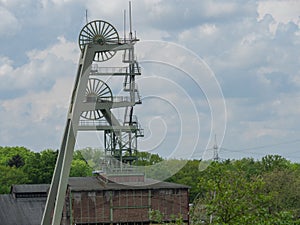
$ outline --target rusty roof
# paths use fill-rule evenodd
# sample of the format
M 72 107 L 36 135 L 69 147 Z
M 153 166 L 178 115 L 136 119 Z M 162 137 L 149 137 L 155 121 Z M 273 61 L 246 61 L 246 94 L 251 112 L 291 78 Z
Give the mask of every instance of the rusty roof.
M 174 183 L 166 182 L 159 181 L 147 178 L 144 182 L 131 182 L 125 183 L 127 182 L 121 183 L 109 182 L 105 183 L 96 177 L 72 177 L 70 178 L 69 179 L 69 186 L 70 190 L 75 191 L 90 191 L 111 190 L 124 190 L 133 189 L 131 190 L 137 189 L 141 190 L 146 189 L 189 189 L 189 186 Z

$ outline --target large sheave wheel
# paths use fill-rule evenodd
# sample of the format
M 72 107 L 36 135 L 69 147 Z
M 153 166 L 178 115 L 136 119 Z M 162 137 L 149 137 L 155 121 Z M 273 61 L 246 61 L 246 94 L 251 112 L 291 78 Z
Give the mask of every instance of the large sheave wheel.
M 86 90 L 85 95 L 86 102 L 111 102 L 113 98 L 112 96 L 112 92 L 108 85 L 104 82 L 101 80 L 94 78 L 89 78 Z M 95 109 L 95 110 L 86 111 L 82 112 L 81 117 L 90 120 L 98 120 L 104 117 L 100 110 Z
M 80 33 L 79 38 L 79 46 L 82 51 L 86 45 L 90 43 L 98 44 L 100 45 L 111 44 L 115 44 L 119 42 L 119 36 L 117 30 L 109 23 L 105 21 L 100 20 L 97 20 L 90 22 L 83 27 Z M 98 61 L 99 62 L 108 60 L 113 57 L 116 53 L 116 51 L 110 50 L 106 50 L 95 53 L 94 61 Z

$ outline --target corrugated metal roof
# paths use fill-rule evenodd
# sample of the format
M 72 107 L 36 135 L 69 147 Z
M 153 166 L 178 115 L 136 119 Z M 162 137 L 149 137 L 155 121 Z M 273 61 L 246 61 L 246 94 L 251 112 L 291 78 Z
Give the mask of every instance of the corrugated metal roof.
M 47 193 L 47 192 L 49 188 L 49 184 L 25 184 L 21 185 L 13 185 L 11 191 L 11 193 Z
M 139 182 L 135 183 L 131 182 L 127 183 L 114 183 L 112 182 L 104 183 L 99 180 L 95 177 L 73 177 L 69 178 L 69 186 L 70 190 L 75 191 L 89 191 L 110 190 L 115 190 L 136 189 L 188 189 L 189 187 L 185 185 L 178 184 L 166 182 L 163 182 L 151 179 L 145 179 L 145 182 Z
M 27 199 L 21 198 L 22 199 L 15 198 L 11 195 L 0 195 L 0 224 L 7 225 L 39 225 L 41 221 L 44 208 L 46 202 L 46 198 L 33 198 L 35 199 L 25 198 Z

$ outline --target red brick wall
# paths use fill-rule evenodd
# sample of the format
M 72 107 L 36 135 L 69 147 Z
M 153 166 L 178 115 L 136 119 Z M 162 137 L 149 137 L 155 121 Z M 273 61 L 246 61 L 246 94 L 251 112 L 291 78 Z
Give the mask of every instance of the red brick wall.
M 173 215 L 175 216 L 182 215 L 184 220 L 188 220 L 188 189 L 160 189 L 158 190 L 119 190 L 109 191 L 109 190 L 94 192 L 74 192 L 71 194 L 72 210 L 71 212 L 74 223 L 90 223 L 129 222 L 145 222 L 149 221 L 149 210 L 158 210 L 164 214 L 164 221 L 170 221 Z
M 162 189 L 158 190 L 153 190 L 151 202 L 152 202 L 152 210 L 157 210 L 161 212 L 164 216 L 164 221 L 169 221 L 171 220 L 173 216 L 177 216 L 181 215 L 185 221 L 188 221 L 188 193 L 187 189 Z

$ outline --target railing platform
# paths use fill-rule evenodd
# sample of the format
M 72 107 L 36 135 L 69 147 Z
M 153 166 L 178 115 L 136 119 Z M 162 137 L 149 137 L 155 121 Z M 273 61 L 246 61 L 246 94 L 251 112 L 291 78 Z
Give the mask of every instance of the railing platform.
M 96 64 L 94 64 L 91 69 L 90 71 L 90 75 L 104 75 L 119 76 L 136 75 L 141 75 L 141 68 L 139 67 L 134 67 L 133 71 L 131 71 L 130 72 L 129 67 L 101 67 Z

